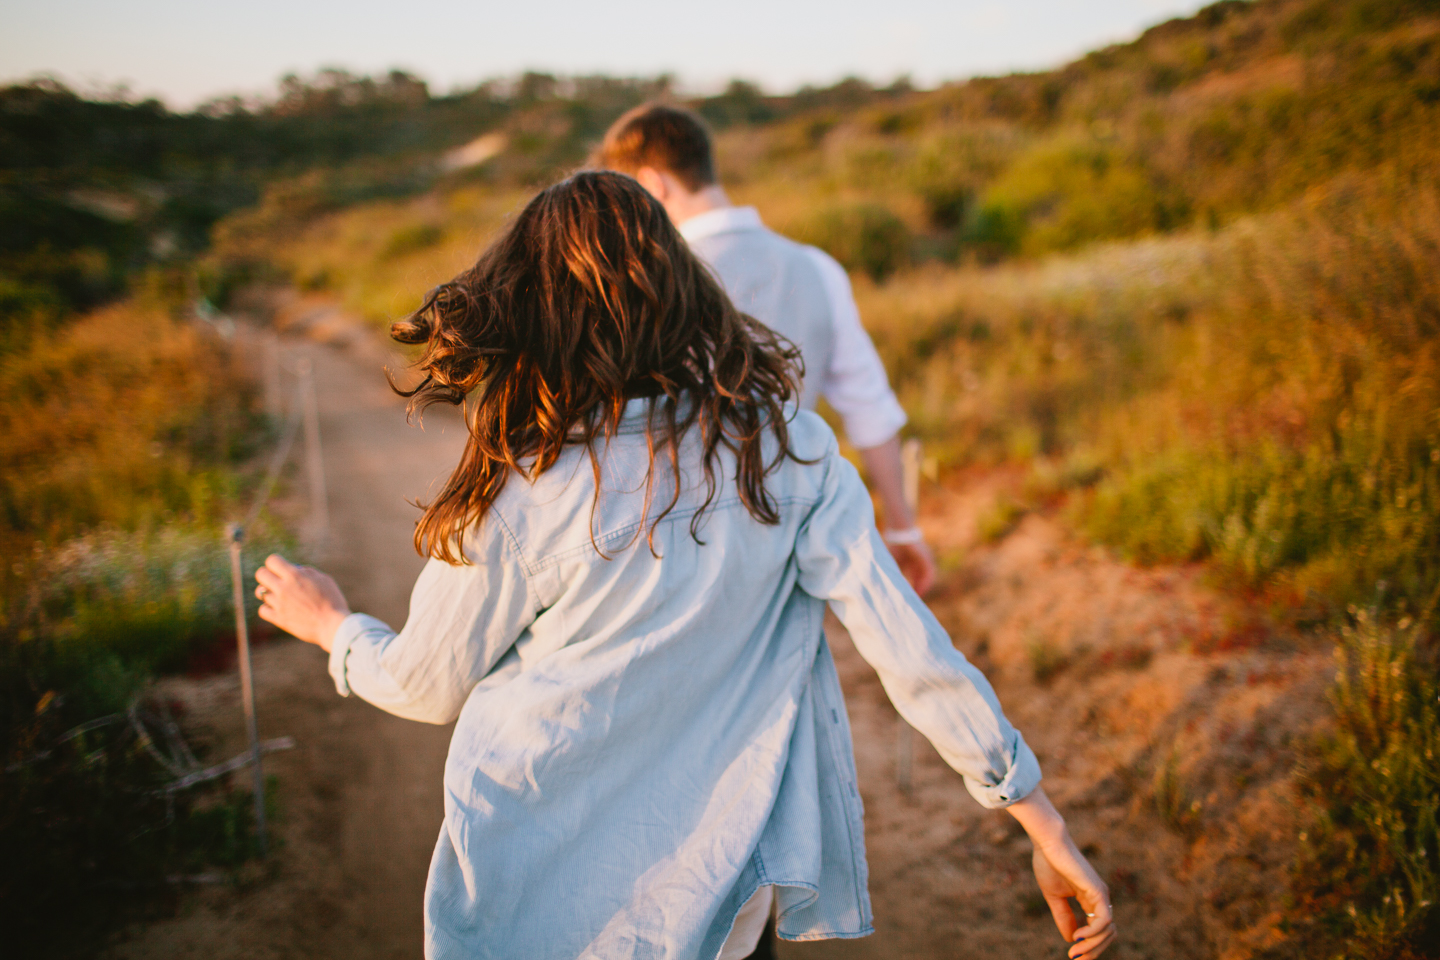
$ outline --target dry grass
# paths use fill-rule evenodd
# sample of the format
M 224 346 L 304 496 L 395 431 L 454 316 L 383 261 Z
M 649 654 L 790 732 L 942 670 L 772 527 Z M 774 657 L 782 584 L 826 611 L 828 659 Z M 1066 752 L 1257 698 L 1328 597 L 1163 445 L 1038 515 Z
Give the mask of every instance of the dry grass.
M 0 459 L 7 465 L 0 486 L 0 552 L 15 559 L 102 525 L 136 529 L 178 519 L 215 522 L 237 487 L 226 469 L 252 450 L 260 422 L 247 406 L 250 390 L 228 351 L 212 334 L 173 317 L 165 303 L 137 301 L 113 306 L 81 319 L 23 351 L 0 357 L 0 386 L 6 429 L 0 432 Z
M 1240 223 L 1216 235 L 1194 234 L 1108 247 L 1035 265 L 926 271 L 860 289 L 861 306 L 918 430 L 951 462 L 1014 460 L 1034 462 L 1062 485 L 1101 481 L 1078 515 L 1088 531 L 1145 562 L 1210 558 L 1245 585 L 1270 589 L 1286 603 L 1325 607 L 1371 598 L 1382 580 L 1389 600 L 1423 608 L 1440 574 L 1440 243 L 1440 195 L 1431 188 L 1340 181 L 1288 211 Z

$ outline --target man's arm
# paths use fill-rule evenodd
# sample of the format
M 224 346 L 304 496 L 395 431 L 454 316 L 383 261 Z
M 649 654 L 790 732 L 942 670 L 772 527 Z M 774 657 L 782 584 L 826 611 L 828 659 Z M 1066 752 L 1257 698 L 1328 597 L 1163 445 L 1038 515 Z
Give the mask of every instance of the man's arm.
M 860 320 L 848 277 L 838 263 L 816 248 L 806 248 L 820 272 L 830 304 L 834 338 L 829 366 L 823 372 L 822 394 L 841 417 L 849 440 L 858 450 L 870 482 L 881 502 L 886 528 L 886 544 L 913 588 L 922 595 L 934 584 L 935 564 L 905 497 L 898 432 L 907 419 L 889 384 L 884 366 Z
M 916 519 L 906 501 L 900 441 L 897 435 L 879 445 L 858 450 L 871 486 L 881 502 L 885 523 L 884 537 L 888 548 L 911 586 L 922 596 L 933 586 L 935 575 L 934 560 L 916 525 Z

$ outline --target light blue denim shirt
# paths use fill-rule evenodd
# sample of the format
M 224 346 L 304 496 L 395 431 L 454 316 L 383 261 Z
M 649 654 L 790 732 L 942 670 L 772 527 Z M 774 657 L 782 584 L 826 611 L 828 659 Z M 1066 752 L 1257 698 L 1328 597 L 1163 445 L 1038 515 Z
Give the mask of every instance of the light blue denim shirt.
M 573 449 L 532 485 L 516 475 L 466 542 L 467 566 L 430 562 L 417 581 L 402 632 L 360 613 L 346 618 L 335 638 L 329 667 L 341 694 L 353 693 L 403 718 L 456 725 L 445 771 L 445 815 L 425 890 L 426 957 L 543 960 L 716 957 L 740 907 L 760 885 L 775 884 L 779 934 L 797 940 L 864 936 L 872 931 L 859 795 L 846 710 L 821 623 L 828 601 L 904 717 L 930 740 L 982 805 L 1001 808 L 1027 795 L 1041 779 L 1035 756 L 1005 717 L 988 681 L 967 662 L 901 575 L 875 530 L 869 495 L 820 417 L 802 412 L 790 423 L 792 447 L 808 464 L 787 460 L 767 483 L 781 514 L 776 526 L 755 521 L 739 499 L 728 454 L 718 462 L 716 495 L 693 538 L 690 523 L 705 495 L 695 436 L 684 440 L 681 500 L 647 539 L 650 520 L 668 500 L 673 478 L 658 457 L 652 504 L 645 504 L 647 402 L 632 400 L 620 430 L 600 452 L 601 496 L 583 447 Z

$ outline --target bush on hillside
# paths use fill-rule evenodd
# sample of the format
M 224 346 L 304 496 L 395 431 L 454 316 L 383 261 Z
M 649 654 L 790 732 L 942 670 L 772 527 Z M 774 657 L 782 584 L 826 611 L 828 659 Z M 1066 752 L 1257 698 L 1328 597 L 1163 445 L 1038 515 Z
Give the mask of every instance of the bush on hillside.
M 0 357 L 0 398 L 6 430 L 0 431 L 0 461 L 7 466 L 0 480 L 0 553 L 13 558 L 30 556 L 36 543 L 56 544 L 103 525 L 138 530 L 183 516 L 219 524 L 225 503 L 239 492 L 233 474 L 225 470 L 251 453 L 264 424 L 253 409 L 251 391 L 234 360 L 215 337 L 190 323 L 172 318 L 168 304 L 151 301 L 112 306 L 67 326 L 58 335 L 33 341 L 27 349 Z M 13 574 L 8 563 L 0 573 L 0 587 Z
M 1022 154 L 983 192 L 966 234 L 967 242 L 997 246 L 1003 252 L 1036 255 L 1075 247 L 1088 242 L 1160 231 L 1180 225 L 1185 215 L 1184 203 L 1166 197 L 1143 166 L 1114 147 L 1088 139 L 1063 137 L 1036 145 Z
M 983 187 L 1001 171 L 1019 149 L 1019 140 L 1015 132 L 1002 127 L 993 126 L 932 136 L 922 143 L 909 167 L 907 178 L 908 184 L 921 199 L 929 224 L 936 229 L 953 230 L 965 222 L 976 197 Z
M 863 203 L 838 205 L 827 208 L 792 229 L 795 238 L 823 249 L 850 271 L 863 272 L 876 281 L 882 280 L 910 260 L 911 233 L 905 223 L 888 208 L 879 204 Z
M 1147 560 L 1213 557 L 1220 567 L 1254 586 L 1270 585 L 1303 601 L 1364 602 L 1384 580 L 1394 597 L 1421 608 L 1440 571 L 1440 291 L 1432 264 L 1440 261 L 1440 195 L 1433 190 L 1393 193 L 1369 187 L 1338 190 L 1294 216 L 1215 248 L 1210 265 L 1225 282 L 1183 327 L 1168 334 L 1168 387 L 1117 418 L 1109 427 L 1112 473 L 1099 489 L 1089 520 L 1090 532 Z

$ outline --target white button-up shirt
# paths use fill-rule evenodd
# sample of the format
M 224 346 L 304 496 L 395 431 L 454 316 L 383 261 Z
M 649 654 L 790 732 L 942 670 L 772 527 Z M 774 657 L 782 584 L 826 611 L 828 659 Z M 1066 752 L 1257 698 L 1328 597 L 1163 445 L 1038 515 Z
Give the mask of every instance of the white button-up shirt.
M 425 893 L 425 952 L 430 959 L 716 958 L 740 908 L 760 886 L 774 885 L 780 935 L 789 939 L 856 937 L 871 932 L 861 809 L 845 706 L 821 625 L 828 601 L 906 719 L 931 740 L 983 805 L 1000 808 L 1025 796 L 1041 779 L 1034 755 L 1005 717 L 988 682 L 964 658 L 904 579 L 876 532 L 869 496 L 826 425 L 814 413 L 800 412 L 791 424 L 792 449 L 811 464 L 785 459 L 766 483 L 781 516 L 776 526 L 753 520 L 736 493 L 733 456 L 720 457 L 715 498 L 692 537 L 692 519 L 705 495 L 696 430 L 682 444 L 683 493 L 646 543 L 647 400 L 635 400 L 601 457 L 601 497 L 583 447 L 572 447 L 532 485 L 516 474 L 464 545 L 469 566 L 430 561 L 417 581 L 402 632 L 360 613 L 346 618 L 335 637 L 329 668 L 341 694 L 354 693 L 403 718 L 456 725 L 445 770 L 445 813 Z M 655 459 L 653 516 L 669 498 L 668 457 Z
M 814 247 L 801 245 L 767 229 L 753 207 L 728 207 L 705 212 L 680 223 L 679 230 L 696 254 L 710 266 L 738 308 L 791 340 L 800 348 L 807 371 L 800 405 L 811 410 L 822 395 L 841 418 L 848 438 L 859 449 L 874 447 L 894 437 L 907 419 L 889 384 L 884 367 L 861 322 L 847 273 L 831 256 Z

